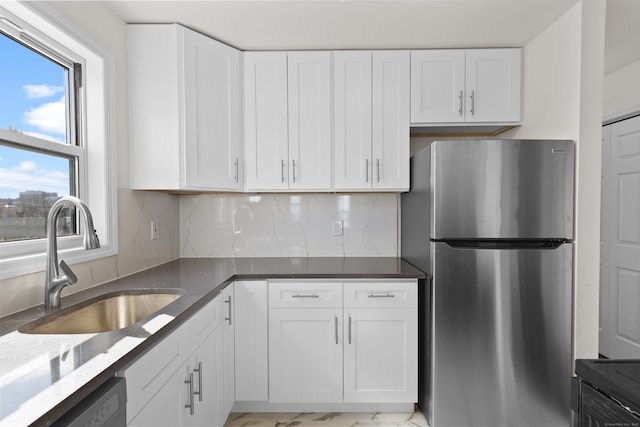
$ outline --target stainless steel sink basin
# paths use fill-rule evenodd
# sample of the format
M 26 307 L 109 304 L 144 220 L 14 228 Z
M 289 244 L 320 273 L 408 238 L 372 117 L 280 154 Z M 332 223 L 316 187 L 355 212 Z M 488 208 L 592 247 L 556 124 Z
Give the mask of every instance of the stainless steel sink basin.
M 121 329 L 131 325 L 153 314 L 177 299 L 182 295 L 179 290 L 137 290 L 105 294 L 51 314 L 29 323 L 19 328 L 19 332 L 30 334 L 76 334 L 105 332 Z

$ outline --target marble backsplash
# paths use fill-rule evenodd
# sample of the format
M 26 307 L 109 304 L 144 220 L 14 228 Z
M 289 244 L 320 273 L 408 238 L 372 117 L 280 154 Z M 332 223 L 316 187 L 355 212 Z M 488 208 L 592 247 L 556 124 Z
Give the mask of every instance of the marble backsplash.
M 398 256 L 398 218 L 399 198 L 397 194 L 364 193 L 358 194 L 262 194 L 256 195 L 228 194 L 180 196 L 157 192 L 132 191 L 121 187 L 118 191 L 118 255 L 70 266 L 79 278 L 78 283 L 63 290 L 63 296 L 126 276 L 180 257 L 225 257 L 334 256 Z M 43 303 L 44 271 L 22 276 L 0 280 L 0 317 Z M 150 239 L 150 224 L 152 220 L 160 224 L 160 237 L 155 241 Z M 335 219 L 343 221 L 343 236 L 332 236 L 332 223 Z
M 378 193 L 338 194 L 280 194 L 180 196 L 180 256 L 185 257 L 263 257 L 296 256 L 309 257 L 338 256 L 398 256 L 398 214 L 399 198 L 398 194 Z M 343 236 L 334 236 L 332 226 L 334 220 L 343 221 Z

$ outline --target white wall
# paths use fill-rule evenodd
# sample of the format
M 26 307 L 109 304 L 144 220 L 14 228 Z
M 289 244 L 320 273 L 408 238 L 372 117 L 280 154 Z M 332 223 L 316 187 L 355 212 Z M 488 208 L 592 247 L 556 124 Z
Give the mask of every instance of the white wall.
M 637 61 L 605 76 L 604 81 L 603 116 L 605 120 L 619 117 L 631 113 L 640 113 L 640 61 Z
M 367 194 L 291 194 L 223 195 L 182 196 L 180 203 L 180 217 L 181 257 L 241 257 L 374 256 L 398 256 L 398 194 Z M 343 221 L 343 236 L 332 236 L 332 223 L 335 219 Z
M 602 79 L 604 63 L 604 34 L 605 0 L 583 0 L 525 46 L 524 65 L 524 125 L 500 136 L 512 138 L 565 138 L 576 140 L 576 213 L 574 267 L 574 309 L 573 350 L 575 358 L 593 358 L 598 356 L 598 318 L 600 198 Z
M 115 61 L 116 137 L 113 142 L 116 146 L 119 254 L 117 256 L 71 266 L 79 279 L 77 283 L 63 291 L 63 295 L 103 283 L 166 262 L 179 256 L 178 220 L 179 216 L 178 197 L 159 193 L 132 192 L 128 187 L 128 125 L 126 62 L 126 46 L 124 22 L 100 2 L 47 2 L 46 6 L 66 18 L 75 27 L 114 54 Z M 44 298 L 44 273 L 37 273 L 0 281 L 0 316 L 4 316 L 22 309 L 41 304 Z M 151 219 L 160 221 L 161 239 L 151 241 L 149 228 Z

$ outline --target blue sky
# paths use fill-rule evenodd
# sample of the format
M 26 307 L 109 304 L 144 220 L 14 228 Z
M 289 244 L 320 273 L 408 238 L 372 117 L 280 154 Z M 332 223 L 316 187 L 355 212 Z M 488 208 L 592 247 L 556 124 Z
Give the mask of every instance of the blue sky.
M 0 128 L 7 129 L 11 127 L 27 134 L 63 143 L 65 139 L 65 124 L 64 87 L 65 75 L 63 67 L 35 53 L 0 33 L 0 119 Z M 20 191 L 39 190 L 58 193 L 62 195 L 68 194 L 69 160 L 11 148 L 0 145 L 0 198 L 17 198 Z

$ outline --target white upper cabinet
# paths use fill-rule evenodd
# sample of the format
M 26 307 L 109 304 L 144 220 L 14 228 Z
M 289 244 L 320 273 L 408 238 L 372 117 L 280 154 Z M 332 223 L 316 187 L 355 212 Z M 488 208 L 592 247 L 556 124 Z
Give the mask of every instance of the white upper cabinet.
M 409 66 L 410 55 L 408 51 L 348 51 L 334 53 L 334 173 L 336 190 L 377 190 L 400 191 L 408 189 L 409 183 L 408 167 L 409 163 Z
M 287 52 L 245 52 L 244 57 L 244 124 L 245 158 L 246 162 L 245 177 L 245 185 L 248 190 L 266 189 L 273 190 L 288 189 L 288 124 L 287 101 Z
M 409 122 L 410 88 L 409 84 L 410 66 L 410 53 L 406 51 L 381 51 L 373 53 L 373 113 L 372 174 L 373 188 L 388 190 L 409 190 L 409 147 L 410 135 Z
M 292 190 L 329 191 L 331 187 L 331 52 L 247 52 L 244 59 L 245 97 L 245 129 L 246 175 L 245 188 L 249 191 L 271 191 Z
M 241 89 L 241 52 L 177 24 L 137 24 L 127 26 L 130 102 L 131 188 L 136 189 L 195 190 L 242 190 Z
M 515 124 L 521 122 L 521 49 L 515 48 L 502 49 L 436 50 L 420 50 L 411 52 L 411 123 L 415 124 L 510 123 Z
M 425 51 L 411 51 L 411 123 L 436 122 L 464 122 L 465 113 L 464 94 L 465 86 L 465 50 L 425 50 Z
M 334 139 L 335 149 L 334 153 L 335 183 L 336 189 L 347 190 L 362 190 L 371 188 L 371 174 L 370 170 L 372 150 L 372 53 L 368 51 L 334 52 Z

